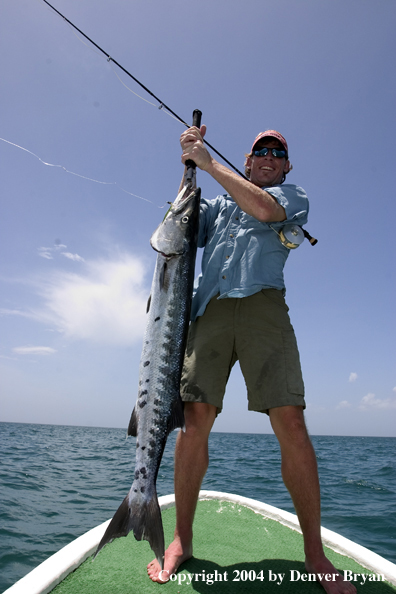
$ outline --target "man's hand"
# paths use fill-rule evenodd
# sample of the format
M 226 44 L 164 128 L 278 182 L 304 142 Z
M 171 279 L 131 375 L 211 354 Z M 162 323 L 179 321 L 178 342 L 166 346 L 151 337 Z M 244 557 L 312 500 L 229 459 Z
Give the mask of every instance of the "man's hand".
M 189 159 L 193 160 L 199 169 L 206 170 L 212 162 L 212 158 L 205 146 L 203 142 L 203 138 L 206 133 L 206 126 L 202 125 L 200 129 L 196 127 L 191 127 L 182 134 L 180 138 L 180 142 L 183 152 L 181 159 L 183 164 Z
M 286 219 L 286 214 L 284 208 L 268 193 L 253 183 L 239 176 L 214 159 L 207 150 L 203 142 L 203 138 L 206 132 L 206 126 L 202 125 L 200 129 L 196 127 L 192 127 L 187 130 L 181 135 L 180 140 L 181 146 L 183 150 L 182 159 L 183 165 L 189 159 L 193 160 L 199 169 L 204 170 L 216 180 L 226 191 L 233 199 L 243 211 L 262 222 L 271 222 L 282 221 Z

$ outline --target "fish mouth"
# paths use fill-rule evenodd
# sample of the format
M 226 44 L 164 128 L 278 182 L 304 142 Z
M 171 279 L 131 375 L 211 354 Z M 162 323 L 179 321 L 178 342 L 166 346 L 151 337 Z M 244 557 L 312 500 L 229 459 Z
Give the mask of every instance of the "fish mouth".
M 197 189 L 190 190 L 186 185 L 179 194 L 171 206 L 169 210 L 172 214 L 176 215 L 182 212 L 191 201 Z

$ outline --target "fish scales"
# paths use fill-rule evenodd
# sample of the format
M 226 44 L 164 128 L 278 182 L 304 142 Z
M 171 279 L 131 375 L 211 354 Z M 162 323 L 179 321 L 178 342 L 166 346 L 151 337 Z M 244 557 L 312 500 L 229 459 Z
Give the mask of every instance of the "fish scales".
M 180 193 L 151 239 L 151 245 L 158 252 L 147 311 L 148 316 L 140 364 L 138 398 L 129 423 L 128 434 L 136 436 L 136 457 L 134 479 L 130 490 L 111 521 L 97 549 L 96 555 L 103 546 L 115 538 L 127 535 L 132 529 L 137 540 L 148 540 L 162 569 L 165 548 L 162 521 L 156 490 L 156 479 L 168 435 L 173 429 L 184 426 L 183 406 L 180 395 L 180 382 L 189 323 L 198 235 L 200 190 L 185 186 Z

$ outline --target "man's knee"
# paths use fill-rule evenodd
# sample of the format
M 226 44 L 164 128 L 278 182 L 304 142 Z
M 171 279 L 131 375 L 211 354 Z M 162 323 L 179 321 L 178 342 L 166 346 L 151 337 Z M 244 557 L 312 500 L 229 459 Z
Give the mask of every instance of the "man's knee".
M 284 406 L 270 409 L 269 414 L 271 423 L 274 431 L 279 440 L 279 441 L 290 440 L 297 442 L 303 442 L 310 441 L 304 418 L 303 408 L 300 406 Z
M 211 429 L 217 414 L 217 408 L 211 404 L 203 403 L 186 402 L 184 408 L 185 423 L 186 429 L 186 433 L 192 434 L 193 433 L 201 433 L 209 435 Z

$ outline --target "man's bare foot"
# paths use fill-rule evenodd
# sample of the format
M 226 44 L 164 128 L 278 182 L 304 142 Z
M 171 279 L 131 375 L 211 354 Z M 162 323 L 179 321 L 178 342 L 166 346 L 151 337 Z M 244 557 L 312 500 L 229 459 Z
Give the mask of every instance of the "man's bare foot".
M 323 557 L 320 561 L 314 562 L 310 562 L 306 558 L 305 566 L 308 572 L 316 574 L 318 580 L 327 594 L 356 594 L 356 588 L 351 582 L 345 581 L 343 577 L 326 557 Z
M 164 569 L 162 570 L 157 560 L 155 558 L 147 567 L 147 571 L 149 576 L 152 581 L 162 583 L 169 581 L 171 575 L 175 573 L 181 564 L 188 559 L 192 557 L 192 546 L 191 542 L 188 546 L 183 547 L 179 538 L 176 538 L 169 546 L 165 552 L 164 563 Z

